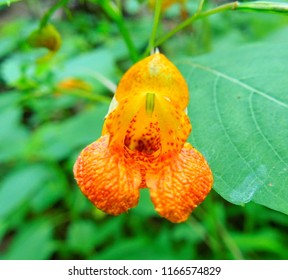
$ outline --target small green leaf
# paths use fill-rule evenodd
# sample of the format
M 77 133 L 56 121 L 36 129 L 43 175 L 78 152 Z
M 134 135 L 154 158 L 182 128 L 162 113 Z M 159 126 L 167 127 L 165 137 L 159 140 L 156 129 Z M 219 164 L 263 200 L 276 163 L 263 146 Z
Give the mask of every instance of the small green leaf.
M 284 213 L 288 214 L 288 152 L 287 148 L 288 130 L 288 97 L 287 93 L 288 83 L 287 75 L 288 71 L 288 49 L 286 44 L 262 43 L 235 48 L 229 51 L 209 54 L 195 59 L 187 59 L 179 65 L 181 70 L 188 81 L 191 99 L 188 110 L 193 129 L 190 141 L 195 146 L 204 154 L 211 166 L 215 178 L 214 188 L 218 193 L 230 202 L 241 205 L 253 201 Z

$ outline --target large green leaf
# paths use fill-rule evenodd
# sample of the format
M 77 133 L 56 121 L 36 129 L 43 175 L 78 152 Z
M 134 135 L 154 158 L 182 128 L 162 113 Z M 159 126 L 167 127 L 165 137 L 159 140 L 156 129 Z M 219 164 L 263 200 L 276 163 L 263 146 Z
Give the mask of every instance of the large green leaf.
M 191 97 L 188 110 L 193 129 L 190 140 L 192 144 L 204 154 L 212 168 L 215 180 L 214 189 L 227 200 L 233 203 L 242 205 L 252 201 L 282 212 L 288 214 L 288 151 L 287 147 L 288 131 L 288 97 L 287 93 L 288 83 L 287 75 L 288 71 L 288 51 L 287 44 L 273 44 L 268 43 L 254 44 L 243 47 L 235 48 L 229 51 L 214 53 L 193 59 L 181 60 L 178 66 L 188 82 Z

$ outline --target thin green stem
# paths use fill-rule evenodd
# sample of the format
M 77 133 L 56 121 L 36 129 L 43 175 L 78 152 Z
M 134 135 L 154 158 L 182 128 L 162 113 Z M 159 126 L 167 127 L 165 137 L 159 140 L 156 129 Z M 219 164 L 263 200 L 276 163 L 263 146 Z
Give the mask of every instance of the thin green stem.
M 111 1 L 106 1 L 99 2 L 99 4 L 106 13 L 116 24 L 123 38 L 129 52 L 131 58 L 133 62 L 137 61 L 139 57 L 139 55 L 130 35 L 128 28 L 126 26 L 124 18 L 120 9 L 119 5 L 120 4 L 116 5 Z
M 241 251 L 238 246 L 229 233 L 223 224 L 217 219 L 218 228 L 219 230 L 224 243 L 231 253 L 236 260 L 243 260 L 244 258 L 244 257 Z
M 82 98 L 95 102 L 100 102 L 108 104 L 111 102 L 111 98 L 105 96 L 92 94 L 93 93 L 82 90 L 67 90 L 57 89 L 58 93 L 64 95 L 64 94 L 69 95 L 75 96 L 81 98 Z M 42 91 L 38 92 L 29 93 L 23 96 L 19 101 L 20 103 L 25 102 L 31 99 L 35 99 L 40 98 L 47 96 L 52 96 L 52 95 L 50 91 L 45 91 L 41 92 Z
M 93 71 L 88 70 L 87 72 L 87 76 L 88 75 L 95 79 L 99 82 L 114 94 L 116 91 L 117 85 L 115 84 L 109 79 L 101 74 L 101 73 Z M 86 75 L 86 70 L 85 73 Z
M 100 102 L 108 104 L 110 104 L 111 100 L 111 98 L 105 96 L 99 95 L 95 95 L 89 92 L 81 90 L 74 90 L 70 91 L 66 90 L 62 90 L 58 93 L 65 94 L 75 96 L 81 98 L 87 99 L 91 101 Z
M 133 62 L 137 62 L 139 57 L 137 50 L 133 42 L 129 32 L 124 21 L 123 17 L 121 16 L 117 21 L 116 19 L 116 23 L 121 34 L 122 35 L 127 47 L 131 58 Z
M 146 50 L 144 54 L 144 56 L 147 56 L 155 46 L 155 41 L 157 30 L 159 23 L 161 14 L 161 10 L 162 2 L 164 0 L 156 0 L 155 10 L 154 15 L 153 25 L 151 34 L 149 42 Z
M 206 0 L 200 0 L 196 13 L 200 13 L 202 11 L 205 1 Z
M 251 11 L 268 12 L 275 13 L 279 13 L 288 14 L 288 3 L 266 2 L 268 1 L 256 1 L 254 2 L 239 2 L 239 4 L 237 8 L 238 10 Z
M 201 18 L 207 17 L 214 14 L 225 11 L 230 10 L 234 10 L 238 7 L 238 3 L 237 1 L 235 2 L 227 3 L 207 11 L 203 12 L 197 12 L 186 20 L 181 23 L 161 38 L 155 42 L 155 47 L 159 46 L 167 40 L 178 32 L 186 27 L 195 21 Z M 201 0 L 200 5 L 202 2 Z
M 123 10 L 122 9 L 122 4 L 121 0 L 116 0 L 116 4 L 118 8 L 119 11 Z
M 236 10 L 239 4 L 239 2 L 237 1 L 233 2 L 232 2 L 224 4 L 215 8 L 198 14 L 198 18 L 202 18 L 205 17 L 221 12 L 229 10 Z
M 219 243 L 215 237 L 214 238 L 213 234 L 209 234 L 204 226 L 197 220 L 193 217 L 189 217 L 187 224 L 191 227 L 196 234 L 202 239 L 204 243 L 216 253 L 217 252 L 220 250 Z
M 198 213 L 201 213 L 200 220 L 209 216 L 212 220 L 214 227 L 217 231 L 215 229 L 213 233 L 209 234 L 210 242 L 211 240 L 210 244 L 212 245 L 215 252 L 219 252 L 221 245 L 218 244 L 221 243 L 229 250 L 235 260 L 240 260 L 244 259 L 244 257 L 236 242 L 233 239 L 227 230 L 226 226 L 225 225 L 213 211 L 212 212 L 211 214 L 208 214 L 206 210 L 201 207 L 198 208 Z M 214 232 L 215 235 L 215 231 L 219 233 L 217 239 L 211 237 Z
M 46 26 L 53 14 L 60 8 L 66 5 L 68 5 L 67 4 L 69 0 L 59 0 L 45 13 L 40 22 L 40 29 L 41 29 L 45 26 Z
M 226 11 L 230 10 L 251 11 L 257 11 L 264 12 L 277 13 L 288 14 L 288 4 L 286 3 L 269 2 L 265 1 L 239 2 L 237 1 L 224 4 L 210 10 L 202 12 L 202 10 L 205 0 L 200 0 L 196 13 L 181 23 L 173 29 L 158 40 L 153 46 L 156 47 L 163 43 L 178 32 L 186 27 L 195 21 L 212 15 L 217 13 Z

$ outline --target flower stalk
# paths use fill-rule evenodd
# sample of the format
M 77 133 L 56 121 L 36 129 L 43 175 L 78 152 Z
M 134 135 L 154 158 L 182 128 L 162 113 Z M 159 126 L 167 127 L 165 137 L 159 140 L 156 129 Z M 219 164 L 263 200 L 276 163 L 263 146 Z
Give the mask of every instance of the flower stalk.
M 178 25 L 173 29 L 162 37 L 161 37 L 155 42 L 154 47 L 156 47 L 162 44 L 174 35 L 191 24 L 195 21 L 212 15 L 221 12 L 238 10 L 241 11 L 253 11 L 264 12 L 275 13 L 288 14 L 288 3 L 274 2 L 261 1 L 245 2 L 239 2 L 237 1 L 224 4 L 211 9 L 206 11 L 202 11 L 204 1 L 200 1 L 199 7 L 195 13 L 190 17 Z

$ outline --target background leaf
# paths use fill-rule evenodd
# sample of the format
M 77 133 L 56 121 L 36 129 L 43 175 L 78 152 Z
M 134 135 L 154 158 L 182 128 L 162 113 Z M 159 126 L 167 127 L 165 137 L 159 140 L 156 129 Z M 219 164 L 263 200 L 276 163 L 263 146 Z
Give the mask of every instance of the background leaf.
M 17 259 L 20 260 L 24 260 L 45 259 L 49 257 L 55 248 L 55 243 L 53 240 L 53 225 L 51 221 L 43 218 L 40 218 L 36 220 L 22 226 L 20 230 L 13 240 L 11 245 L 6 253 L 2 256 L 0 256 L 1 259 L 13 260 Z
M 2 5 L 6 5 L 4 4 L 9 5 L 11 4 L 11 3 L 20 1 L 22 0 L 0 0 L 0 6 Z
M 272 44 L 268 42 L 264 44 L 253 44 L 223 52 L 217 52 L 194 59 L 187 59 L 179 65 L 189 84 L 191 99 L 189 105 L 189 114 L 193 128 L 191 142 L 204 154 L 211 165 L 215 178 L 214 189 L 222 196 L 229 201 L 236 204 L 243 204 L 253 201 L 284 213 L 288 214 L 288 195 L 287 191 L 288 179 L 288 153 L 287 149 L 288 129 L 288 98 L 287 94 L 288 82 L 287 78 L 288 66 L 288 50 L 286 44 Z
M 4 219 L 24 203 L 28 201 L 36 192 L 40 190 L 47 181 L 52 179 L 52 173 L 50 168 L 44 165 L 40 164 L 36 164 L 21 168 L 10 173 L 2 182 L 0 189 L 0 219 Z
M 21 123 L 21 109 L 17 105 L 18 99 L 21 94 L 14 92 L 9 92 L 0 96 L 0 122 L 1 126 L 0 133 L 0 161 L 4 162 L 9 160 L 18 158 L 23 153 L 23 149 L 27 143 L 28 135 L 28 131 L 26 127 Z
M 101 135 L 102 125 L 104 121 L 104 118 L 107 113 L 108 105 L 99 105 L 86 111 L 58 124 L 54 124 L 48 123 L 47 125 L 43 125 L 40 129 L 35 132 L 28 147 L 28 149 L 31 153 L 43 158 L 54 159 L 62 159 L 68 156 L 73 152 L 75 148 L 83 149 L 83 146 L 94 141 Z

